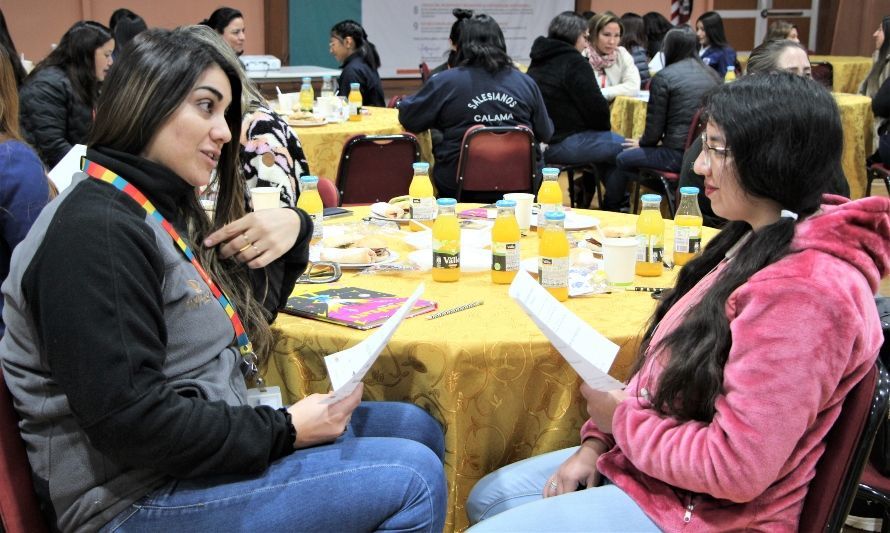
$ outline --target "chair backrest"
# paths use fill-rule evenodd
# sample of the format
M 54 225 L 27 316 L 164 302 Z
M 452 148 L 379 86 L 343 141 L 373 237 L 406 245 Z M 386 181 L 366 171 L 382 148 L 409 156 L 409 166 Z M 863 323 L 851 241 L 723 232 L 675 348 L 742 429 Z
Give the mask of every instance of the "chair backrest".
M 330 180 L 320 177 L 319 176 L 318 185 L 318 191 L 324 207 L 337 207 L 339 204 L 339 194 L 335 184 Z
M 485 127 L 477 125 L 468 129 L 464 135 L 459 159 L 457 180 L 458 190 L 458 202 L 466 192 L 493 193 L 502 194 L 512 192 L 535 192 L 533 188 L 536 174 L 534 136 L 531 130 L 524 126 L 501 126 Z
M 0 512 L 3 528 L 9 533 L 43 532 L 48 530 L 41 514 L 33 486 L 30 467 L 24 445 L 18 426 L 19 418 L 14 409 L 12 397 L 0 371 Z
M 806 532 L 824 531 L 840 532 L 857 491 L 859 479 L 869 456 L 874 438 L 881 421 L 887 417 L 888 399 L 890 392 L 890 379 L 882 364 L 878 360 L 862 380 L 852 388 L 844 400 L 837 420 L 827 435 L 825 451 L 817 464 L 815 476 L 810 483 L 800 518 L 799 531 Z
M 421 78 L 422 83 L 424 83 L 430 78 L 431 74 L 431 70 L 426 62 L 420 62 L 419 66 Z
M 813 79 L 826 87 L 830 90 L 833 88 L 833 67 L 831 63 L 825 62 L 813 62 L 811 65 L 811 74 Z
M 339 192 L 341 205 L 369 204 L 380 201 L 386 201 L 394 197 L 408 194 L 408 189 L 413 176 L 412 164 L 420 159 L 419 141 L 412 133 L 373 136 L 359 135 L 351 137 L 344 145 L 339 165 L 336 184 Z
M 705 126 L 704 122 L 702 120 L 703 109 L 699 107 L 696 111 L 692 119 L 685 143 L 684 152 L 691 146 L 697 137 L 701 135 L 701 133 Z

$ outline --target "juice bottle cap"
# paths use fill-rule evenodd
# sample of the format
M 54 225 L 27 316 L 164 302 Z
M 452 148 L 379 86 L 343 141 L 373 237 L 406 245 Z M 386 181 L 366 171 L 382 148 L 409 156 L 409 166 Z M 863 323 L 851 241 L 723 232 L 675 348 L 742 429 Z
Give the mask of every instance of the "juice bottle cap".
M 331 80 L 331 76 L 329 75 L 324 75 L 322 80 L 329 81 Z
M 699 187 L 687 186 L 685 187 L 681 187 L 680 190 L 681 194 L 688 194 L 697 195 L 699 192 Z
M 350 83 L 350 88 L 353 89 L 358 89 L 360 88 L 360 84 L 358 83 Z
M 662 199 L 660 195 L 656 194 L 645 194 L 641 196 L 641 200 L 644 202 L 653 202 L 660 203 Z
M 545 215 L 545 219 L 549 221 L 560 221 L 565 219 L 565 213 L 560 211 L 548 211 Z
M 424 171 L 424 172 L 428 171 L 429 167 L 429 163 L 425 162 L 416 162 L 412 164 L 412 166 L 414 171 Z
M 303 183 L 317 183 L 319 178 L 315 176 L 307 175 L 308 176 L 304 176 L 300 177 L 300 181 Z
M 302 80 L 303 83 L 310 83 L 311 81 L 311 77 L 303 77 Z
M 453 198 L 439 198 L 436 203 L 440 206 L 453 206 L 457 203 L 455 199 Z
M 550 167 L 544 167 L 541 172 L 545 176 L 558 176 L 560 171 L 556 168 Z
M 515 207 L 516 205 L 516 201 L 514 200 L 502 199 L 503 200 L 498 200 L 496 203 L 496 207 L 500 208 Z

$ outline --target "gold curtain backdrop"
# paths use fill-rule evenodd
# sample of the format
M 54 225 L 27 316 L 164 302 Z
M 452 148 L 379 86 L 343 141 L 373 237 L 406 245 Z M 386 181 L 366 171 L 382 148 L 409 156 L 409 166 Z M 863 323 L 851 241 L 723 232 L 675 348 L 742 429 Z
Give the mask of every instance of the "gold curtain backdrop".
M 426 283 L 424 298 L 437 302 L 440 311 L 481 299 L 484 305 L 430 321 L 422 315 L 404 321 L 364 380 L 366 400 L 407 401 L 427 409 L 444 425 L 446 448 L 445 469 L 449 485 L 449 510 L 445 531 L 466 529 L 464 502 L 477 479 L 499 467 L 530 456 L 578 444 L 578 432 L 587 415 L 579 393 L 580 379 L 519 307 L 507 296 L 508 285 L 493 285 L 487 272 L 463 274 L 457 283 L 435 283 L 428 273 L 359 275 L 347 272 L 335 285 L 296 285 L 295 294 L 333 287 L 357 286 L 407 297 L 419 283 Z M 322 357 L 356 344 L 370 333 L 281 313 L 272 326 L 277 339 L 266 373 L 267 383 L 281 386 L 286 402 L 293 402 L 308 394 L 328 392 L 330 385 Z M 610 373 L 621 380 L 628 376 L 639 342 L 639 336 L 656 303 L 649 293 L 618 290 L 611 293 L 572 298 L 565 305 L 621 347 Z M 579 211 L 599 218 L 603 226 L 634 226 L 637 216 L 627 214 Z M 635 279 L 638 285 L 671 287 L 678 268 L 659 277 Z M 521 240 L 523 258 L 537 255 L 538 237 L 533 233 Z M 412 250 L 396 236 L 386 235 L 390 248 L 404 258 Z M 667 250 L 672 250 L 672 221 L 666 221 Z M 352 221 L 367 214 L 367 208 L 356 208 Z M 716 230 L 705 228 L 706 240 L 716 234 Z

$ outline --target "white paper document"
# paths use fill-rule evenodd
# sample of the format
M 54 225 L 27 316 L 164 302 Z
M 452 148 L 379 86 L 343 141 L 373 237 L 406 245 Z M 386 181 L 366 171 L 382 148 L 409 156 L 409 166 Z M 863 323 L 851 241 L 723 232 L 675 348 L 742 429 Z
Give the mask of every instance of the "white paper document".
M 325 357 L 325 364 L 332 384 L 333 394 L 329 399 L 328 403 L 334 403 L 351 394 L 362 380 L 392 336 L 397 328 L 424 292 L 424 285 L 420 284 L 414 292 L 392 316 L 388 319 L 371 335 L 356 345 Z
M 619 346 L 600 334 L 557 300 L 525 271 L 520 269 L 509 289 L 509 294 L 520 306 L 550 341 L 556 349 L 591 388 L 602 391 L 614 390 L 624 388 L 624 384 L 609 375 L 608 372 L 619 350 Z
M 60 192 L 67 188 L 71 184 L 74 174 L 80 172 L 80 165 L 81 157 L 85 156 L 86 150 L 86 146 L 81 144 L 75 144 L 66 154 L 53 169 L 49 171 L 48 176 L 53 182 Z

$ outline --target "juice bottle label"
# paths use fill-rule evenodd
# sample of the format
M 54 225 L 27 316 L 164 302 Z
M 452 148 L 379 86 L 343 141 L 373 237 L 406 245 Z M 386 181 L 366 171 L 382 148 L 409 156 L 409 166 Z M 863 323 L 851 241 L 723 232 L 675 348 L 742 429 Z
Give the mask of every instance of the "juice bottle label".
M 537 228 L 543 228 L 545 221 L 545 216 L 546 212 L 553 211 L 563 212 L 564 208 L 561 204 L 541 204 L 540 209 L 537 216 Z
M 441 240 L 433 239 L 433 259 L 432 266 L 436 269 L 445 269 L 447 270 L 460 268 L 460 254 L 459 247 L 455 241 L 447 240 Z
M 664 252 L 663 244 L 658 235 L 651 235 L 643 234 L 638 236 L 638 244 L 636 261 L 640 262 L 657 263 L 662 263 Z
M 538 271 L 540 284 L 545 288 L 564 288 L 568 286 L 568 277 L 569 261 L 568 257 L 558 257 L 554 258 L 548 257 L 541 257 L 539 261 L 539 266 Z
M 308 213 L 310 218 L 313 223 L 313 230 L 311 238 L 312 240 L 319 239 L 323 238 L 323 213 Z
M 431 220 L 435 218 L 435 199 L 431 196 L 429 197 L 411 198 L 411 202 L 410 206 L 411 212 L 411 218 L 415 220 Z
M 683 226 L 675 225 L 674 240 L 674 251 L 681 253 L 696 253 L 700 251 L 701 245 L 701 226 Z
M 492 270 L 497 271 L 514 272 L 519 270 L 520 258 L 520 250 L 519 243 L 515 242 L 494 242 L 492 245 Z

